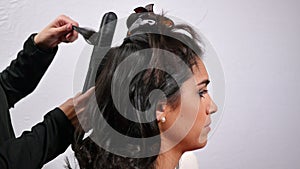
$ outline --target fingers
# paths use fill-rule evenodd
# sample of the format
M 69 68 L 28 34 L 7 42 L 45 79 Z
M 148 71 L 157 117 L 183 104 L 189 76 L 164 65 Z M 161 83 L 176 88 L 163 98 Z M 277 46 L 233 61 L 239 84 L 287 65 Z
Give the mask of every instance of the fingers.
M 79 26 L 78 23 L 69 17 L 65 15 L 61 15 L 59 16 L 58 16 L 56 20 L 53 22 L 57 22 L 55 23 L 59 25 L 57 26 L 62 26 L 67 24 L 70 23 L 73 25 L 78 26 Z
M 82 128 L 86 130 L 86 131 L 90 129 L 89 122 L 87 120 L 89 116 L 89 111 L 92 105 L 93 105 L 93 101 L 95 100 L 95 97 L 93 96 L 95 91 L 95 87 L 93 87 L 84 93 L 82 95 L 81 92 L 77 94 L 76 95 L 73 99 L 73 102 L 77 116 L 77 119 L 82 119 L 80 120 L 79 120 Z
M 78 33 L 72 29 L 72 25 L 74 25 L 78 26 L 78 23 L 70 18 L 64 15 L 61 15 L 58 17 L 40 32 L 35 36 L 34 41 L 37 45 L 43 49 L 47 49 L 56 47 L 56 46 L 62 42 L 67 42 L 65 43 L 74 42 L 78 37 Z
M 81 93 L 81 92 L 75 95 L 76 96 L 72 99 L 74 99 L 73 101 L 76 108 L 86 107 L 84 106 L 86 106 L 88 101 L 92 95 L 93 95 L 95 91 L 95 87 L 91 87 L 89 90 L 82 94 Z
M 80 97 L 78 96 L 82 95 L 82 92 L 78 92 L 74 97 L 75 98 Z
M 95 91 L 95 86 L 92 87 L 83 94 L 82 96 L 86 98 L 90 97 Z
M 73 31 L 72 28 L 72 24 L 70 23 L 66 23 L 65 25 L 61 26 L 55 28 L 55 33 L 56 31 L 57 36 L 64 36 L 72 31 Z
M 56 35 L 60 40 L 60 41 L 65 42 L 71 42 L 75 41 L 78 37 L 78 33 L 72 29 L 72 27 L 73 25 L 78 26 L 80 25 L 75 21 L 73 20 L 69 17 L 64 15 L 60 15 L 53 23 L 54 31 Z

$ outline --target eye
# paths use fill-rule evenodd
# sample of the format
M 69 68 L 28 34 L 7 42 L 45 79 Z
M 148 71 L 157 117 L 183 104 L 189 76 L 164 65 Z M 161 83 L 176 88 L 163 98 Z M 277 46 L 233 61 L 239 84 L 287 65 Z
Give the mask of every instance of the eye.
M 198 92 L 199 96 L 204 98 L 204 95 L 208 93 L 208 90 L 202 90 Z

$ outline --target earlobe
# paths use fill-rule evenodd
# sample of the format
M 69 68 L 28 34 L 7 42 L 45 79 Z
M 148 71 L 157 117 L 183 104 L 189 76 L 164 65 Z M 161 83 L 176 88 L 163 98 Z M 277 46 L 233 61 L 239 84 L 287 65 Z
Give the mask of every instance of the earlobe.
M 158 122 L 162 122 L 162 123 L 166 122 L 166 104 L 164 103 L 160 103 L 157 105 L 156 114 L 156 119 Z
M 163 111 L 157 110 L 156 111 L 156 120 L 159 121 L 160 121 L 161 118 L 165 116 Z
M 156 113 L 156 118 L 157 122 L 160 122 L 165 123 L 166 121 L 165 113 L 157 110 Z
M 160 122 L 165 123 L 166 121 L 166 117 L 163 116 L 160 120 Z

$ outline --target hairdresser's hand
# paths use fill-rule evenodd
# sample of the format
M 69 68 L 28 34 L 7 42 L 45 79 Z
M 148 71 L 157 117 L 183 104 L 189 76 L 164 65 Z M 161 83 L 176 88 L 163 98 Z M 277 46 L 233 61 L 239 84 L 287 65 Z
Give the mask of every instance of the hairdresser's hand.
M 70 120 L 74 127 L 76 127 L 80 126 L 79 123 L 77 116 L 81 115 L 84 113 L 88 106 L 90 98 L 94 95 L 94 87 L 91 88 L 83 94 L 80 93 L 78 94 L 73 98 L 69 99 L 60 106 L 59 107 L 65 114 L 69 120 Z
M 55 47 L 62 42 L 66 42 L 67 43 L 75 41 L 78 37 L 78 33 L 72 29 L 72 25 L 78 26 L 78 23 L 73 20 L 65 15 L 61 15 L 58 17 L 40 32 L 34 37 L 34 41 L 40 48 L 45 49 L 50 49 Z

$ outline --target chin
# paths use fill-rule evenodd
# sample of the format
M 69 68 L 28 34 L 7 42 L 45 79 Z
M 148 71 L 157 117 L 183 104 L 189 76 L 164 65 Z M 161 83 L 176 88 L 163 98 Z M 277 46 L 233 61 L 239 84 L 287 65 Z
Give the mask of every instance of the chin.
M 186 151 L 191 151 L 200 149 L 204 148 L 207 144 L 208 140 L 207 142 L 207 139 L 204 140 L 200 142 L 199 140 L 197 144 L 192 147 L 191 147 Z
M 200 148 L 198 149 L 204 148 L 207 144 L 208 143 L 207 138 L 206 140 L 200 143 Z
M 207 144 L 208 142 L 207 137 L 202 137 L 204 138 L 200 138 L 198 141 L 198 146 L 199 144 L 198 149 L 204 148 Z

